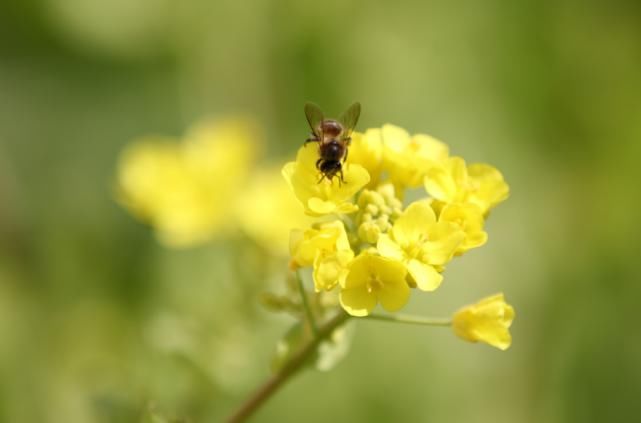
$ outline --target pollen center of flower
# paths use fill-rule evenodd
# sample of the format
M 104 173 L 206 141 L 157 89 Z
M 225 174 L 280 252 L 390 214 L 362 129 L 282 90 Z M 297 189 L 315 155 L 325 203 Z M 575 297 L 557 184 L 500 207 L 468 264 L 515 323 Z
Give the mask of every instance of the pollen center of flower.
M 369 293 L 378 292 L 383 286 L 383 284 L 378 277 L 374 276 L 372 276 L 369 280 L 366 285 L 367 292 Z
M 468 179 L 466 184 L 465 185 L 465 189 L 466 189 L 471 192 L 475 192 L 479 190 L 480 186 L 480 184 L 476 181 Z
M 412 243 L 407 246 L 406 251 L 407 256 L 411 258 L 417 258 L 422 255 L 423 250 L 422 248 L 423 244 L 427 241 L 427 236 L 425 235 L 421 235 L 421 236 L 417 242 Z

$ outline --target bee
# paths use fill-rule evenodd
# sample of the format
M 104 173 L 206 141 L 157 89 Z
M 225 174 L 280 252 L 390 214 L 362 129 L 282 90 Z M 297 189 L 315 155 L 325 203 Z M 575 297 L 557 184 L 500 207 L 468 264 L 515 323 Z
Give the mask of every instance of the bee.
M 316 168 L 320 171 L 321 175 L 318 184 L 326 178 L 331 182 L 334 177 L 339 175 L 339 184 L 345 183 L 342 165 L 346 160 L 348 156 L 348 149 L 351 139 L 350 135 L 357 123 L 360 115 L 361 107 L 360 102 L 355 102 L 346 110 L 338 120 L 332 119 L 325 119 L 322 111 L 317 105 L 310 103 L 305 103 L 305 115 L 312 131 L 311 137 L 305 141 L 305 145 L 311 142 L 318 142 L 319 159 L 316 162 Z

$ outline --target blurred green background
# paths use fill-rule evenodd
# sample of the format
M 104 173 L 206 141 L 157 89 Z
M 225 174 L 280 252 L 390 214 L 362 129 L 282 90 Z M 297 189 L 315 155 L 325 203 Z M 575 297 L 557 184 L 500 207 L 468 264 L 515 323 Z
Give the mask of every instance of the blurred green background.
M 118 153 L 132 138 L 149 133 L 176 135 L 205 115 L 248 114 L 265 127 L 265 160 L 289 160 L 307 133 L 301 105 L 311 99 L 336 114 L 356 99 L 364 105 L 360 129 L 391 123 L 438 137 L 469 162 L 488 162 L 501 169 L 511 187 L 511 198 L 494 212 L 488 224 L 490 243 L 449 266 L 444 285 L 434 294 L 413 297 L 407 311 L 428 315 L 448 314 L 461 305 L 502 290 L 517 310 L 511 349 L 506 352 L 462 342 L 446 330 L 359 321 L 351 354 L 332 373 L 306 372 L 293 380 L 255 416 L 255 421 L 630 422 L 641 416 L 641 280 L 638 268 L 641 257 L 641 3 L 629 0 L 601 1 L 310 1 L 4 0 L 0 6 L 0 422 L 131 422 L 150 420 L 150 413 L 197 422 L 222 420 L 266 375 L 274 344 L 293 319 L 261 310 L 258 293 L 277 285 L 286 262 L 266 259 L 258 246 L 242 236 L 183 251 L 167 250 L 156 242 L 150 229 L 136 222 L 114 202 L 112 188 Z

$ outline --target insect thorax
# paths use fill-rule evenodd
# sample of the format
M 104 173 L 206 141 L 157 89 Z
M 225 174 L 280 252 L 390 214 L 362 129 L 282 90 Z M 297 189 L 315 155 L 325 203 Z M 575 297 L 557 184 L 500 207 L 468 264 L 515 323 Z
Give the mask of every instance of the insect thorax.
M 343 130 L 342 125 L 338 121 L 329 119 L 325 120 L 321 123 L 321 129 L 323 136 L 336 137 L 340 135 Z

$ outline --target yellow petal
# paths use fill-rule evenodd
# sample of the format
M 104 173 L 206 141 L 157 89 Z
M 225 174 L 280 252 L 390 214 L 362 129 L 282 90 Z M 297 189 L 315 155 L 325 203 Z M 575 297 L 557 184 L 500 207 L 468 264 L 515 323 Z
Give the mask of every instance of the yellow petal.
M 429 233 L 429 241 L 425 242 L 422 247 L 424 254 L 423 261 L 433 265 L 443 265 L 450 261 L 458 247 L 462 243 L 465 238 L 465 233 L 456 224 L 449 222 L 438 222 L 430 226 Z
M 405 129 L 391 124 L 385 124 L 382 128 L 382 135 L 384 146 L 388 154 L 391 152 L 399 154 L 403 154 L 406 150 L 410 140 L 410 135 Z
M 439 167 L 433 167 L 427 171 L 424 181 L 426 191 L 433 197 L 438 200 L 446 202 L 453 202 L 457 196 L 457 185 L 451 174 L 443 167 L 437 166 Z
M 370 274 L 369 267 L 368 258 L 365 254 L 361 254 L 355 259 L 350 263 L 349 273 L 342 284 L 342 288 L 349 289 L 354 288 L 366 285 Z
M 287 237 L 292 227 L 304 227 L 312 223 L 312 219 L 305 215 L 304 209 L 296 199 L 280 174 L 279 170 L 274 168 L 259 169 L 252 175 L 250 183 L 245 187 L 244 194 L 238 199 L 236 207 L 236 215 L 239 223 L 244 232 L 267 252 L 285 256 L 288 250 L 288 242 L 292 239 Z M 274 216 L 279 216 L 275 220 Z
M 465 161 L 459 157 L 452 157 L 449 161 L 450 173 L 454 182 L 459 188 L 463 188 L 467 187 L 468 183 L 468 173 Z
M 464 241 L 457 251 L 464 252 L 470 249 L 479 247 L 485 245 L 488 239 L 488 234 L 484 231 L 479 231 L 477 232 L 473 232 L 466 234 L 466 237 Z
M 368 172 L 371 179 L 368 186 L 375 186 L 378 181 L 382 169 L 383 149 L 381 129 L 375 128 L 367 130 L 364 134 L 357 132 L 352 133 L 351 137 L 351 141 L 348 154 L 348 163 L 358 164 L 364 167 Z
M 370 181 L 370 176 L 366 169 L 360 165 L 347 163 L 343 167 L 344 177 L 344 181 L 340 183 L 338 178 L 336 178 L 332 181 L 331 185 L 333 189 L 330 191 L 327 198 L 338 203 L 341 203 L 351 198 Z
M 331 253 L 344 252 L 353 256 L 347 237 L 343 223 L 340 221 L 334 221 L 321 224 L 319 229 L 311 228 L 304 231 L 296 230 L 292 230 L 290 236 L 290 254 L 294 263 L 298 266 L 304 267 L 311 265 L 316 259 L 318 252 Z
M 371 267 L 375 274 L 386 284 L 388 283 L 393 284 L 405 284 L 406 272 L 404 265 L 400 261 L 386 258 L 374 255 L 371 255 Z
M 336 208 L 335 213 L 340 214 L 349 214 L 358 211 L 358 206 L 354 204 L 346 202 L 340 205 Z
M 424 160 L 429 160 L 437 163 L 446 160 L 449 154 L 449 149 L 447 145 L 431 136 L 423 134 L 416 134 L 411 138 L 410 144 L 413 145 L 416 151 L 416 155 Z
M 342 289 L 339 295 L 340 303 L 347 313 L 353 316 L 361 317 L 369 314 L 376 305 L 377 301 L 376 294 L 368 292 L 365 286 L 359 286 L 351 289 Z
M 399 245 L 404 246 L 418 241 L 421 236 L 425 236 L 428 232 L 431 226 L 436 220 L 435 214 L 428 201 L 418 201 L 409 205 L 402 215 L 398 218 L 394 224 L 392 231 L 394 239 Z
M 404 256 L 402 249 L 386 234 L 380 234 L 378 240 L 377 245 L 377 249 L 380 254 L 384 257 L 399 260 L 403 260 Z
M 313 278 L 316 292 L 324 291 L 328 291 L 335 287 L 346 274 L 346 269 L 340 258 L 335 252 L 331 254 L 318 254 L 314 263 Z
M 309 215 L 315 216 L 319 216 L 336 212 L 337 207 L 336 204 L 330 201 L 325 201 L 320 198 L 316 197 L 310 197 L 307 202 L 307 211 Z
M 465 238 L 456 250 L 456 254 L 461 254 L 473 248 L 479 247 L 485 244 L 487 240 L 487 233 L 483 230 L 484 220 L 481 209 L 476 204 L 450 204 L 443 207 L 439 216 L 439 221 L 455 223 L 465 234 Z
M 469 176 L 475 188 L 469 195 L 469 201 L 480 206 L 484 214 L 498 204 L 506 199 L 509 194 L 509 187 L 505 182 L 502 174 L 495 168 L 486 164 L 473 164 L 468 167 Z
M 295 162 L 289 162 L 282 168 L 282 173 L 290 188 L 300 203 L 306 207 L 307 200 L 315 195 L 315 191 L 313 189 L 313 185 L 316 181 L 313 175 L 308 175 L 312 177 L 307 177 L 308 174 L 300 169 L 301 167 Z
M 448 146 L 428 135 L 418 134 L 411 137 L 404 129 L 389 124 L 383 126 L 382 133 L 384 148 L 384 154 L 383 167 L 387 172 L 391 181 L 400 193 L 406 188 L 414 188 L 420 186 L 428 169 L 447 159 L 448 153 Z
M 123 150 L 118 164 L 118 200 L 133 213 L 145 220 L 151 219 L 157 210 L 162 207 L 165 202 L 165 186 L 175 181 L 177 176 L 183 174 L 183 166 L 180 147 L 176 140 L 171 138 L 151 137 L 133 143 Z
M 394 312 L 399 310 L 408 303 L 410 292 L 410 288 L 404 280 L 399 283 L 389 282 L 384 285 L 378 293 L 378 299 L 384 309 L 390 312 Z
M 415 259 L 411 259 L 407 264 L 407 269 L 415 282 L 418 288 L 424 291 L 433 291 L 439 287 L 444 277 L 431 266 L 423 263 Z

